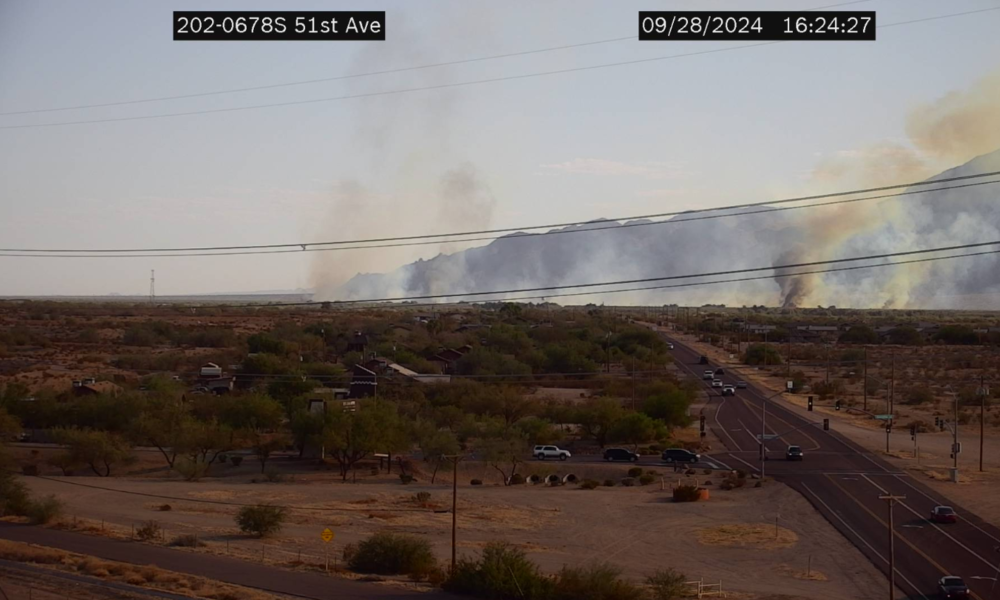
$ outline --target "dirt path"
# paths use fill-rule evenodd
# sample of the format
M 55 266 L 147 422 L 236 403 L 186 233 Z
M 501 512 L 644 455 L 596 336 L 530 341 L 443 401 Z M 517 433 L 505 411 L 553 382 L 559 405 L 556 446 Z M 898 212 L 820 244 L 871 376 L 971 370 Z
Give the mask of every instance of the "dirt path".
M 155 546 L 11 523 L 0 523 L 0 538 L 36 544 L 111 560 L 135 564 L 152 564 L 161 568 L 271 592 L 321 600 L 382 599 L 388 600 L 417 598 L 436 599 L 452 598 L 448 594 L 405 590 L 383 585 L 358 582 L 312 573 L 297 573 L 291 578 L 288 571 L 262 565 L 249 565 L 245 561 L 212 555 L 188 553 Z

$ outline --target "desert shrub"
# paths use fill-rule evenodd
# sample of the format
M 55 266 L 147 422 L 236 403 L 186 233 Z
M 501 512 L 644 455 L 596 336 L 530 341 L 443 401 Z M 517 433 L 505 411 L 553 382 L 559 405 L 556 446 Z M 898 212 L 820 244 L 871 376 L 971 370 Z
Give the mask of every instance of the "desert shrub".
M 554 600 L 641 600 L 646 597 L 642 589 L 621 577 L 621 572 L 619 568 L 606 563 L 599 563 L 583 567 L 563 567 L 558 576 L 555 586 Z
M 904 404 L 917 405 L 934 402 L 935 398 L 933 393 L 927 388 L 922 387 L 910 389 L 905 395 L 904 400 Z
M 737 469 L 735 473 L 736 473 L 736 478 L 741 479 L 745 479 L 749 475 L 746 471 L 741 469 Z
M 430 544 L 427 540 L 412 536 L 387 532 L 378 532 L 356 545 L 348 561 L 349 568 L 354 572 L 387 575 L 398 575 L 402 574 L 419 576 L 427 574 L 436 569 L 437 565 Z
M 26 486 L 11 473 L 0 469 L 0 516 L 7 516 L 12 515 L 19 516 L 27 513 L 30 503 L 30 497 Z
M 26 476 L 37 476 L 39 470 L 37 465 L 33 464 L 22 465 L 22 474 Z
M 638 477 L 639 484 L 643 486 L 651 484 L 655 481 L 655 476 L 647 473 Z
M 661 570 L 657 570 L 654 574 L 647 577 L 645 582 L 650 589 L 651 595 L 653 600 L 673 600 L 682 596 L 687 591 L 686 576 L 672 569 L 668 568 Z
M 695 469 L 688 469 L 685 471 L 685 475 L 695 475 L 696 473 Z
M 280 471 L 272 467 L 267 467 L 264 471 L 264 476 L 266 481 L 273 483 L 277 483 L 283 481 L 285 477 Z
M 178 547 L 203 547 L 207 544 L 198 539 L 197 535 L 191 534 L 186 534 L 174 538 L 169 544 L 169 546 Z
M 169 504 L 163 504 L 158 507 L 158 511 L 164 512 L 171 511 L 173 507 Z
M 509 485 L 519 485 L 524 484 L 526 480 L 523 475 L 515 473 L 510 478 Z
M 418 504 L 424 504 L 430 501 L 431 495 L 429 492 L 424 491 L 416 493 L 413 497 L 413 500 Z
M 63 451 L 55 454 L 49 457 L 46 462 L 51 466 L 59 468 L 64 476 L 71 476 L 74 472 L 74 470 L 80 466 L 80 462 L 75 456 L 68 452 Z
M 242 532 L 262 537 L 279 532 L 287 518 L 287 509 L 284 507 L 266 504 L 242 506 L 234 519 Z
M 644 471 L 641 467 L 632 467 L 627 471 L 628 477 L 638 477 L 642 475 Z
M 587 479 L 581 482 L 579 487 L 582 489 L 591 490 L 596 488 L 600 485 L 598 481 L 589 479 Z
M 135 530 L 135 537 L 142 541 L 149 541 L 161 537 L 162 529 L 158 522 L 151 519 Z
M 709 468 L 705 468 L 707 469 L 703 469 L 703 474 L 707 475 L 711 475 L 713 472 L 713 470 Z
M 819 395 L 819 400 L 825 400 L 835 395 L 842 394 L 844 390 L 844 387 L 842 382 L 838 380 L 828 382 L 824 381 L 816 383 L 812 385 L 812 391 Z
M 616 484 L 614 480 L 610 479 L 606 479 L 603 483 L 603 486 L 608 487 L 614 487 Z
M 174 469 L 179 474 L 187 481 L 198 481 L 208 473 L 209 467 L 207 463 L 199 461 L 194 461 L 186 459 L 178 459 L 174 465 Z
M 482 480 L 478 479 L 473 479 L 470 481 L 470 485 L 476 486 L 481 485 L 483 484 Z
M 697 486 L 689 485 L 681 485 L 674 488 L 673 493 L 673 498 L 674 502 L 695 502 L 699 500 L 700 496 L 699 488 Z
M 924 433 L 929 432 L 933 430 L 933 426 L 929 423 L 925 421 L 920 419 L 916 419 L 911 421 L 904 426 L 905 429 L 910 430 L 908 429 L 915 426 L 917 433 Z
M 230 462 L 233 467 L 239 467 L 241 464 L 243 460 L 243 456 L 236 455 L 229 458 Z
M 449 578 L 444 582 L 443 587 L 446 591 L 497 600 L 539 600 L 552 598 L 555 586 L 553 580 L 541 574 L 537 566 L 528 559 L 523 551 L 504 542 L 489 542 L 478 560 L 463 559 L 459 560 Z
M 779 352 L 773 346 L 756 343 L 751 345 L 743 355 L 743 362 L 748 365 L 779 365 L 783 363 Z
M 26 511 L 26 515 L 33 524 L 47 524 L 62 515 L 64 507 L 63 503 L 54 496 L 50 495 L 43 498 L 30 501 Z
M 633 477 L 626 477 L 621 480 L 621 485 L 625 487 L 631 487 L 636 485 L 636 479 Z
M 399 478 L 402 484 L 406 485 L 414 481 L 414 477 L 412 475 L 403 473 L 399 475 Z

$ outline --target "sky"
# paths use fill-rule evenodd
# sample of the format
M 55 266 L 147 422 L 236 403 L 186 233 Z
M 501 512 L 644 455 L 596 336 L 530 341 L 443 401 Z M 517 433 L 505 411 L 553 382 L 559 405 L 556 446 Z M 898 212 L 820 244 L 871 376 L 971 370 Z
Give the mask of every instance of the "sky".
M 775 199 L 848 181 L 817 181 L 818 166 L 883 144 L 908 145 L 907 112 L 968 88 L 1000 67 L 1000 11 L 881 29 L 876 42 L 793 42 L 614 67 L 406 93 L 200 115 L 32 128 L 3 127 L 219 109 L 442 85 L 733 47 L 744 42 L 640 42 L 634 39 L 522 56 L 265 90 L 78 110 L 0 116 L 0 246 L 7 248 L 127 248 L 292 243 L 555 223 Z M 707 2 L 516 1 L 500 3 L 458 1 L 296 2 L 299 10 L 386 10 L 386 42 L 174 42 L 171 33 L 172 10 L 236 10 L 234 2 L 149 2 L 0 0 L 0 113 L 144 99 L 340 76 L 634 36 L 638 9 L 795 10 L 833 4 L 834 0 Z M 287 290 L 341 282 L 358 272 L 379 272 L 465 246 L 450 245 L 382 250 L 219 257 L 93 259 L 0 257 L 0 295 L 71 295 L 146 294 L 154 268 L 158 295 Z M 880 25 L 994 6 L 998 0 L 873 0 L 839 8 L 877 11 Z M 274 1 L 239 2 L 239 10 L 287 8 Z

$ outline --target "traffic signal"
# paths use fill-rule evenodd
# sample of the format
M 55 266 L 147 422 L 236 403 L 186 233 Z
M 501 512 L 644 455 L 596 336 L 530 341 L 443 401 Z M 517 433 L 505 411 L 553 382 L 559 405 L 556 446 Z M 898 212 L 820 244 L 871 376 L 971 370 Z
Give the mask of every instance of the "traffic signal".
M 886 432 L 889 433 L 891 432 L 892 428 L 892 421 L 887 421 L 886 424 Z
M 916 425 L 911 424 L 910 429 L 910 431 L 911 439 L 915 439 L 917 432 Z
M 841 401 L 839 400 L 838 399 L 835 403 L 835 409 L 838 411 L 842 410 L 841 409 Z
M 706 419 L 705 415 L 700 415 L 700 437 L 706 437 Z
M 813 400 L 813 396 L 808 396 L 807 405 L 808 411 L 813 411 L 813 407 L 814 405 Z
M 941 417 L 939 424 L 940 431 L 944 432 L 946 425 L 946 421 L 942 418 Z
M 825 431 L 829 431 L 829 419 L 824 417 L 823 422 L 823 430 Z
M 935 427 L 940 427 L 940 421 L 941 421 L 940 417 L 935 417 Z

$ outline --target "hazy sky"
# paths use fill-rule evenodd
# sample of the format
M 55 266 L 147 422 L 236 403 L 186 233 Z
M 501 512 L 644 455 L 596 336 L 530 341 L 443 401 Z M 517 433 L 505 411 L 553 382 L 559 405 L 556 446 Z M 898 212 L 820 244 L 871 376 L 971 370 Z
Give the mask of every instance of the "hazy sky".
M 796 42 L 619 67 L 378 97 L 183 117 L 40 128 L 0 129 L 0 247 L 160 247 L 299 242 L 521 225 L 647 213 L 780 197 L 816 187 L 814 170 L 823 160 L 882 143 L 907 144 L 906 111 L 969 87 L 1000 65 L 1000 11 L 879 30 L 877 42 Z M 145 2 L 0 0 L 0 112 L 65 107 L 312 79 L 492 55 L 634 35 L 639 8 L 802 9 L 831 4 L 836 0 L 709 2 L 471 2 L 467 1 L 297 2 L 297 10 L 386 9 L 386 42 L 173 42 L 171 32 L 172 9 L 280 9 L 281 2 Z M 359 252 L 199 258 L 84 259 L 0 258 L 0 295 L 146 293 L 150 269 L 156 269 L 157 292 L 166 294 L 306 288 L 329 276 L 339 281 L 358 271 L 379 271 L 459 246 Z M 641 42 L 630 40 L 498 60 L 251 92 L 83 110 L 0 116 L 0 126 L 126 117 L 302 100 L 500 77 L 733 46 L 744 42 Z M 881 24 L 996 6 L 998 0 L 874 0 L 843 8 L 876 10 Z

